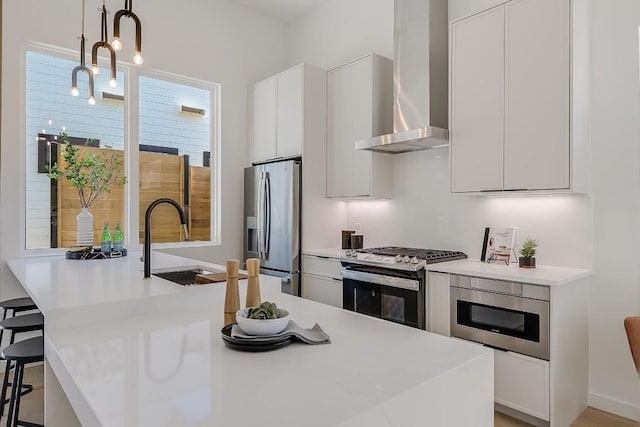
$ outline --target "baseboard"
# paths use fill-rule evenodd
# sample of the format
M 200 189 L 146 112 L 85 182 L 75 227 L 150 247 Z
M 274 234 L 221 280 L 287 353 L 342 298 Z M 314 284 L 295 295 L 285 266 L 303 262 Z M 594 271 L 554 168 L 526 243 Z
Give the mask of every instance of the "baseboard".
M 494 403 L 494 410 L 510 416 L 520 420 L 537 427 L 550 427 L 550 422 L 546 421 L 521 412 L 506 406 L 498 403 Z
M 610 398 L 610 397 L 601 395 L 596 393 L 589 393 L 588 398 L 589 406 L 626 418 L 636 421 L 640 421 L 640 406 L 631 403 Z

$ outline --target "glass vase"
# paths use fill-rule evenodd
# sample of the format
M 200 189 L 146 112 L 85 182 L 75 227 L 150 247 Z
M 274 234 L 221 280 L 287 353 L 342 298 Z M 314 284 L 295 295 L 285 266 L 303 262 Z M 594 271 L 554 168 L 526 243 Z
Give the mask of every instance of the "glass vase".
M 76 216 L 77 222 L 77 246 L 93 246 L 94 239 L 93 230 L 93 223 L 94 217 L 85 206 L 80 213 Z

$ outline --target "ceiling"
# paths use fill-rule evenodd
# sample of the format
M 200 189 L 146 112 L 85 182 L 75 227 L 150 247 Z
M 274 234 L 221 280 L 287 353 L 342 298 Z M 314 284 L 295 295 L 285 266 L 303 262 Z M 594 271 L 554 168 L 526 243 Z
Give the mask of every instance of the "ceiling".
M 255 11 L 285 24 L 289 23 L 304 15 L 312 10 L 322 3 L 328 0 L 234 0 L 235 3 L 241 4 Z

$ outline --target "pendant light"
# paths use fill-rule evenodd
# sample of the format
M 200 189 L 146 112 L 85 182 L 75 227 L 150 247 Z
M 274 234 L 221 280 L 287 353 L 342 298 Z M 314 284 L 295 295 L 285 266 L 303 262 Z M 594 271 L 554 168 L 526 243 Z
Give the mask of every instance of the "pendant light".
M 94 80 L 92 71 L 86 66 L 85 59 L 85 46 L 84 27 L 85 5 L 85 0 L 82 0 L 82 33 L 81 37 L 80 60 L 80 65 L 75 67 L 72 72 L 72 85 L 71 96 L 78 96 L 79 92 L 78 91 L 77 82 L 78 72 L 82 71 L 87 73 L 89 81 L 89 95 L 88 102 L 90 105 L 94 105 L 96 101 L 94 95 Z
M 125 17 L 130 18 L 134 20 L 136 27 L 135 50 L 135 55 L 132 61 L 137 65 L 142 65 L 143 59 L 141 52 L 141 23 L 139 19 L 132 10 L 132 0 L 125 0 L 125 4 L 124 9 L 118 11 L 114 16 L 114 37 L 111 45 L 116 51 L 120 51 L 122 48 L 122 44 L 120 40 L 120 18 Z
M 92 71 L 94 75 L 99 74 L 98 59 L 98 49 L 102 47 L 108 49 L 110 53 L 110 70 L 111 74 L 109 84 L 112 87 L 116 87 L 116 54 L 114 48 L 107 42 L 108 38 L 107 27 L 107 10 L 105 4 L 105 0 L 103 0 L 103 4 L 101 9 L 101 41 L 96 42 L 93 46 L 92 51 Z

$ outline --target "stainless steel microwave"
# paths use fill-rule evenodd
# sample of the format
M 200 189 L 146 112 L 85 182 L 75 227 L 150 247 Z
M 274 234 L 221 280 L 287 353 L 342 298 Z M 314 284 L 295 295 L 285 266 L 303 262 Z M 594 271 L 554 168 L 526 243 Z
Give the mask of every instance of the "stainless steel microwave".
M 457 275 L 451 275 L 451 332 L 453 336 L 478 342 L 488 346 L 519 353 L 549 361 L 549 287 Z

